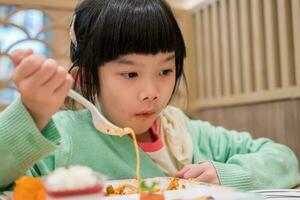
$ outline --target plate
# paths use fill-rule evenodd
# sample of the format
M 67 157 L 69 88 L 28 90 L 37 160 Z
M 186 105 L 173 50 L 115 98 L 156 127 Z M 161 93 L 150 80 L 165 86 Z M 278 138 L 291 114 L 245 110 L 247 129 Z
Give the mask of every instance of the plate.
M 185 189 L 174 190 L 170 191 L 166 191 L 166 187 L 167 188 L 172 178 L 168 177 L 159 177 L 155 178 L 143 179 L 148 184 L 154 182 L 156 182 L 161 190 L 162 190 L 165 198 L 165 200 L 193 200 L 202 196 L 212 196 L 216 200 L 262 200 L 264 199 L 262 195 L 250 193 L 243 193 L 234 191 L 230 189 L 219 186 L 215 186 L 205 183 L 191 180 L 179 179 L 179 185 L 181 189 L 184 184 Z M 130 184 L 136 186 L 138 182 L 134 179 L 126 179 L 124 180 L 117 180 L 107 181 L 105 185 L 105 189 L 108 185 L 112 185 L 114 188 L 124 184 Z M 132 195 L 127 195 L 109 196 L 101 198 L 103 200 L 139 200 L 139 194 L 130 194 Z

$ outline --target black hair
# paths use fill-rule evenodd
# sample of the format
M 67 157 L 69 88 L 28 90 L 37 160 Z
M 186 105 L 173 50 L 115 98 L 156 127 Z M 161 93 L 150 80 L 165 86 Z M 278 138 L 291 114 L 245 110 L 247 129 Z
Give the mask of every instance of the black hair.
M 76 8 L 74 13 L 75 17 L 74 28 L 77 44 L 71 43 L 71 58 L 73 65 L 70 71 L 74 68 L 78 66 L 78 75 L 75 79 L 75 84 L 79 79 L 79 88 L 81 93 L 89 100 L 95 104 L 95 94 L 99 94 L 98 67 L 121 56 L 133 53 L 139 54 L 152 55 L 162 52 L 175 52 L 176 76 L 176 83 L 173 91 L 173 95 L 177 87 L 179 78 L 183 77 L 183 64 L 186 53 L 184 41 L 180 30 L 176 20 L 168 4 L 163 0 L 83 0 Z

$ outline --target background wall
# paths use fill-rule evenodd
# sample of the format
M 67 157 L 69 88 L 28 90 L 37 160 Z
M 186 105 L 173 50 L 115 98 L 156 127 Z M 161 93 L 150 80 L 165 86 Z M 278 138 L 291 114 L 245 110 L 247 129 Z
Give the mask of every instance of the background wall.
M 261 137 L 267 137 L 272 139 L 277 142 L 288 145 L 297 155 L 300 160 L 300 132 L 299 134 L 300 126 L 300 100 L 296 99 L 294 100 L 288 100 L 278 101 L 249 105 L 220 108 L 203 110 L 196 112 L 192 115 L 193 118 L 211 122 L 212 124 L 230 129 L 250 132 L 254 138 Z
M 300 0 L 227 0 L 185 1 L 171 1 L 186 41 L 188 53 L 185 68 L 188 77 L 189 99 L 188 113 L 195 118 L 209 121 L 216 125 L 231 129 L 250 132 L 255 137 L 269 137 L 280 143 L 290 146 L 300 158 L 300 51 Z

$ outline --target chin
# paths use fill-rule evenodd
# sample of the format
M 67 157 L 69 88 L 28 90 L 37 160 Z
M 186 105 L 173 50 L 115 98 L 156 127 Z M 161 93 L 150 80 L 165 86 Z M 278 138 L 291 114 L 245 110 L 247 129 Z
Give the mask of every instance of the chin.
M 132 127 L 132 128 L 134 131 L 136 135 L 140 135 L 148 131 L 151 127 L 151 124 L 150 126 L 144 127 Z
M 135 134 L 138 135 L 142 134 L 148 131 L 151 127 L 156 119 L 156 118 L 152 119 L 148 119 L 147 121 L 143 121 L 137 120 L 133 122 L 129 123 L 126 123 L 128 124 L 124 127 L 128 127 L 134 130 Z
M 133 128 L 134 132 L 136 135 L 140 135 L 148 131 L 151 127 L 151 126 L 147 128 Z

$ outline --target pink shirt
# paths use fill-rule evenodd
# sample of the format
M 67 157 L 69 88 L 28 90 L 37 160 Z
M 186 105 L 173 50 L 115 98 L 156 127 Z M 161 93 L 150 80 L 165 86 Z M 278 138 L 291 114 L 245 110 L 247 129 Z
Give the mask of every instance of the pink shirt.
M 150 132 L 150 133 L 154 139 L 155 138 L 154 142 L 144 143 L 138 143 L 139 147 L 145 152 L 150 152 L 152 153 L 160 150 L 163 146 L 162 140 L 161 139 L 159 135 L 159 132 L 156 121 L 155 121 L 151 127 Z

